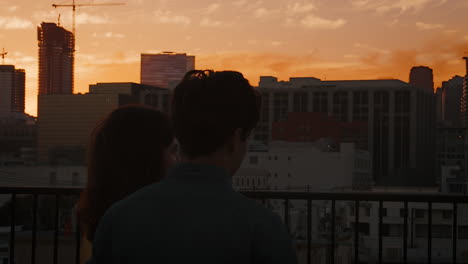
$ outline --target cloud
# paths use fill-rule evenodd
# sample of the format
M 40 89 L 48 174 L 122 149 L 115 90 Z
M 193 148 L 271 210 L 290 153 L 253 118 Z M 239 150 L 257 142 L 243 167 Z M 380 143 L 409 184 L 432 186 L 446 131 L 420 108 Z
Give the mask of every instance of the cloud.
M 232 4 L 237 7 L 239 7 L 243 6 L 248 3 L 248 0 L 236 0 L 238 1 L 234 1 Z
M 287 13 L 291 14 L 295 14 L 306 13 L 316 9 L 315 5 L 311 3 L 304 4 L 298 3 L 297 2 L 293 4 L 289 4 L 287 8 Z
M 106 32 L 102 34 L 99 34 L 95 32 L 94 34 L 93 32 L 93 37 L 101 37 L 105 38 L 120 39 L 127 37 L 123 34 L 111 32 Z
M 7 8 L 6 9 L 10 12 L 15 12 L 18 8 L 18 6 L 11 6 Z
M 220 27 L 224 24 L 221 21 L 213 20 L 207 17 L 204 17 L 200 22 L 200 26 L 207 27 L 211 27 L 213 28 Z
M 468 35 L 465 35 L 464 38 L 466 40 L 468 40 Z
M 354 47 L 366 50 L 367 51 L 373 52 L 386 54 L 390 53 L 390 51 L 386 49 L 379 48 L 371 46 L 367 44 L 360 43 L 356 43 L 355 42 Z
M 347 21 L 341 18 L 333 20 L 319 17 L 315 15 L 308 15 L 300 21 L 301 25 L 307 28 L 314 29 L 336 29 L 341 27 L 346 24 Z
M 425 30 L 429 30 L 440 29 L 444 28 L 444 25 L 440 24 L 433 24 L 420 22 L 416 22 L 416 26 L 420 29 Z
M 380 14 L 382 14 L 393 11 L 399 11 L 400 14 L 405 12 L 412 11 L 417 12 L 421 10 L 430 4 L 437 6 L 444 4 L 447 0 L 352 0 L 352 6 L 357 9 L 366 10 L 373 10 Z
M 270 14 L 271 11 L 270 11 L 267 9 L 263 7 L 259 8 L 254 11 L 254 15 L 256 18 L 260 18 L 265 17 Z
M 191 20 L 189 17 L 182 15 L 176 15 L 169 11 L 156 10 L 153 13 L 157 21 L 158 22 L 164 24 L 171 24 L 182 25 L 186 26 L 190 24 L 191 24 Z
M 345 54 L 343 57 L 347 59 L 354 59 L 359 58 L 359 56 L 355 54 Z
M 80 63 L 89 68 L 94 66 L 101 65 L 127 64 L 135 63 L 140 61 L 140 57 L 138 53 L 134 52 L 117 52 L 110 55 L 101 55 L 81 53 L 77 53 L 76 56 L 79 59 Z
M 284 44 L 280 41 L 272 41 L 271 44 L 273 46 L 281 46 Z
M 76 24 L 105 24 L 110 22 L 108 17 L 93 15 L 92 15 L 88 13 L 79 12 L 76 16 Z
M 214 3 L 210 5 L 205 9 L 205 13 L 210 14 L 216 11 L 220 8 L 221 5 L 218 3 Z
M 0 16 L 0 28 L 5 29 L 22 29 L 31 28 L 33 25 L 31 21 L 21 18 L 14 16 L 16 17 L 4 17 Z

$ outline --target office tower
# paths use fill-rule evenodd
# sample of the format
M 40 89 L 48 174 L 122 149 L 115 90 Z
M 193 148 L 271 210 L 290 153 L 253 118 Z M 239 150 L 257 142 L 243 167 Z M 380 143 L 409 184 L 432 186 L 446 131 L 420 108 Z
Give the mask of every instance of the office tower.
M 141 83 L 144 84 L 165 88 L 170 88 L 175 86 L 183 77 L 185 73 L 195 68 L 195 56 L 190 56 L 184 53 L 163 52 L 158 54 L 141 54 Z
M 466 64 L 466 73 L 464 78 L 463 87 L 462 97 L 461 104 L 461 114 L 462 124 L 464 127 L 468 127 L 468 57 L 464 57 L 463 59 L 465 60 Z
M 169 108 L 169 90 L 146 85 L 131 83 L 99 83 L 90 86 L 89 93 L 83 94 L 39 95 L 38 130 L 38 158 L 40 163 L 71 165 L 83 165 L 85 156 L 86 149 L 92 130 L 102 118 L 117 107 L 126 104 L 144 104 L 158 109 L 164 112 L 168 112 Z
M 38 34 L 39 58 L 39 95 L 44 94 L 72 94 L 74 85 L 74 58 L 75 42 L 73 34 L 62 27 L 58 26 L 54 23 L 47 23 L 43 22 L 37 30 Z
M 414 86 L 423 89 L 433 92 L 434 88 L 433 76 L 433 72 L 431 68 L 423 66 L 419 66 L 417 67 L 413 67 L 410 72 L 410 79 L 409 83 Z
M 15 69 L 15 66 L 11 65 L 0 65 L 0 116 L 8 115 L 13 112 L 18 113 L 24 113 L 25 103 L 25 71 L 22 69 Z
M 286 120 L 288 112 L 314 112 L 323 113 L 341 122 L 351 122 L 358 121 L 367 123 L 368 133 L 368 149 L 372 156 L 373 173 L 374 181 L 379 185 L 428 185 L 435 184 L 433 173 L 435 146 L 434 148 L 435 111 L 433 90 L 422 87 L 416 87 L 399 80 L 361 80 L 339 81 L 324 81 L 314 78 L 292 78 L 287 82 L 278 82 L 276 77 L 261 77 L 258 89 L 262 96 L 262 105 L 260 121 L 254 133 L 254 139 L 267 144 L 272 140 L 272 123 Z
M 461 102 L 463 91 L 463 77 L 455 76 L 449 80 L 442 83 L 442 92 L 443 122 L 444 126 L 455 127 L 460 127 L 461 123 L 461 117 L 460 112 L 461 106 Z

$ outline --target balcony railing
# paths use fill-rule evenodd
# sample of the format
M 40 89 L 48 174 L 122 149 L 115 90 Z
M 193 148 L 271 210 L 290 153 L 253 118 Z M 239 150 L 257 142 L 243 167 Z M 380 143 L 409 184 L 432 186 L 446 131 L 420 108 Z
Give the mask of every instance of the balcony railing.
M 330 203 L 329 227 L 325 230 L 328 234 L 329 241 L 326 252 L 327 256 L 326 263 L 335 263 L 337 240 L 336 220 L 337 216 L 337 202 L 346 202 L 356 209 L 352 215 L 354 228 L 351 233 L 352 239 L 352 263 L 363 263 L 360 257 L 362 251 L 359 227 L 360 221 L 360 209 L 365 203 L 372 202 L 378 204 L 378 246 L 377 263 L 385 263 L 383 257 L 383 250 L 384 202 L 397 202 L 402 203 L 403 233 L 401 240 L 403 253 L 401 262 L 408 263 L 409 214 L 409 203 L 427 204 L 427 217 L 423 218 L 427 224 L 427 255 L 425 259 L 421 259 L 419 263 L 431 263 L 433 259 L 432 231 L 433 225 L 433 204 L 446 204 L 452 208 L 451 222 L 452 226 L 451 243 L 451 263 L 457 263 L 457 245 L 458 209 L 461 204 L 468 204 L 468 197 L 464 196 L 426 194 L 368 193 L 358 193 L 354 192 L 344 193 L 278 192 L 255 191 L 245 192 L 243 194 L 264 204 L 268 201 L 280 201 L 283 205 L 281 209 L 285 225 L 290 228 L 290 215 L 292 202 L 299 201 L 303 203 L 306 213 L 307 222 L 304 243 L 306 255 L 304 263 L 312 263 L 312 208 L 313 202 L 326 201 Z M 8 246 L 8 258 L 11 263 L 15 263 L 15 237 L 18 223 L 16 221 L 17 198 L 24 195 L 32 196 L 32 220 L 30 229 L 31 233 L 30 263 L 37 263 L 38 210 L 38 201 L 41 196 L 53 196 L 54 200 L 52 262 L 57 264 L 59 260 L 58 256 L 59 248 L 60 222 L 59 218 L 60 202 L 64 197 L 72 196 L 77 198 L 82 190 L 78 188 L 39 188 L 17 187 L 0 187 L 0 195 L 8 196 L 10 206 L 9 210 L 10 224 L 8 234 L 9 239 Z M 79 225 L 77 224 L 72 232 L 74 236 L 74 263 L 80 263 L 80 245 L 81 239 Z M 67 263 L 73 263 L 70 259 Z

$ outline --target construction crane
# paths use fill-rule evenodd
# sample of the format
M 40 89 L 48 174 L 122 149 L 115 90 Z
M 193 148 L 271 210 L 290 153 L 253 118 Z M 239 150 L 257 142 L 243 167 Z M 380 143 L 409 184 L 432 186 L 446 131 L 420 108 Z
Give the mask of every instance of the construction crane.
M 72 31 L 75 38 L 76 38 L 76 7 L 89 6 L 111 6 L 124 5 L 124 3 L 112 3 L 92 4 L 75 4 L 75 0 L 73 0 L 72 3 L 73 4 L 53 4 L 51 5 L 55 8 L 62 7 L 72 7 Z
M 2 53 L 0 53 L 0 55 L 2 58 L 2 64 L 4 64 L 5 58 L 5 57 L 8 53 L 8 51 L 7 53 L 3 47 L 2 49 Z

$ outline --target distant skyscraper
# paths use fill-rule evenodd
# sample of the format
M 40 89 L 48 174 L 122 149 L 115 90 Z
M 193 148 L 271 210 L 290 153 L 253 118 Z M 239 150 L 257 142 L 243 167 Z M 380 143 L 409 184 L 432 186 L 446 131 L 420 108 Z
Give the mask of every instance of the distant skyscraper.
M 22 69 L 17 69 L 12 65 L 0 65 L 0 115 L 7 115 L 11 113 L 11 112 L 24 113 L 25 103 L 25 71 Z
M 141 54 L 141 83 L 144 84 L 165 88 L 169 88 L 173 84 L 181 80 L 185 74 L 187 72 L 195 68 L 195 56 L 189 56 L 184 53 L 163 52 L 158 54 Z
M 464 79 L 463 90 L 462 94 L 461 107 L 461 113 L 462 125 L 464 125 L 464 127 L 468 127 L 468 57 L 467 57 L 462 58 L 466 61 L 466 73 Z
M 409 83 L 414 86 L 420 88 L 424 89 L 428 91 L 433 92 L 434 88 L 433 76 L 433 72 L 431 68 L 423 66 L 418 66 L 420 67 L 413 67 L 411 70 L 410 75 L 410 79 Z
M 459 127 L 461 124 L 461 117 L 460 113 L 461 105 L 461 101 L 463 90 L 463 77 L 458 76 L 454 76 L 453 78 L 449 80 L 442 83 L 442 108 L 444 125 L 452 127 Z
M 55 23 L 44 23 L 44 21 L 38 29 L 39 63 L 39 94 L 72 94 L 74 86 L 74 56 L 75 42 L 73 34 L 62 27 L 57 26 Z

